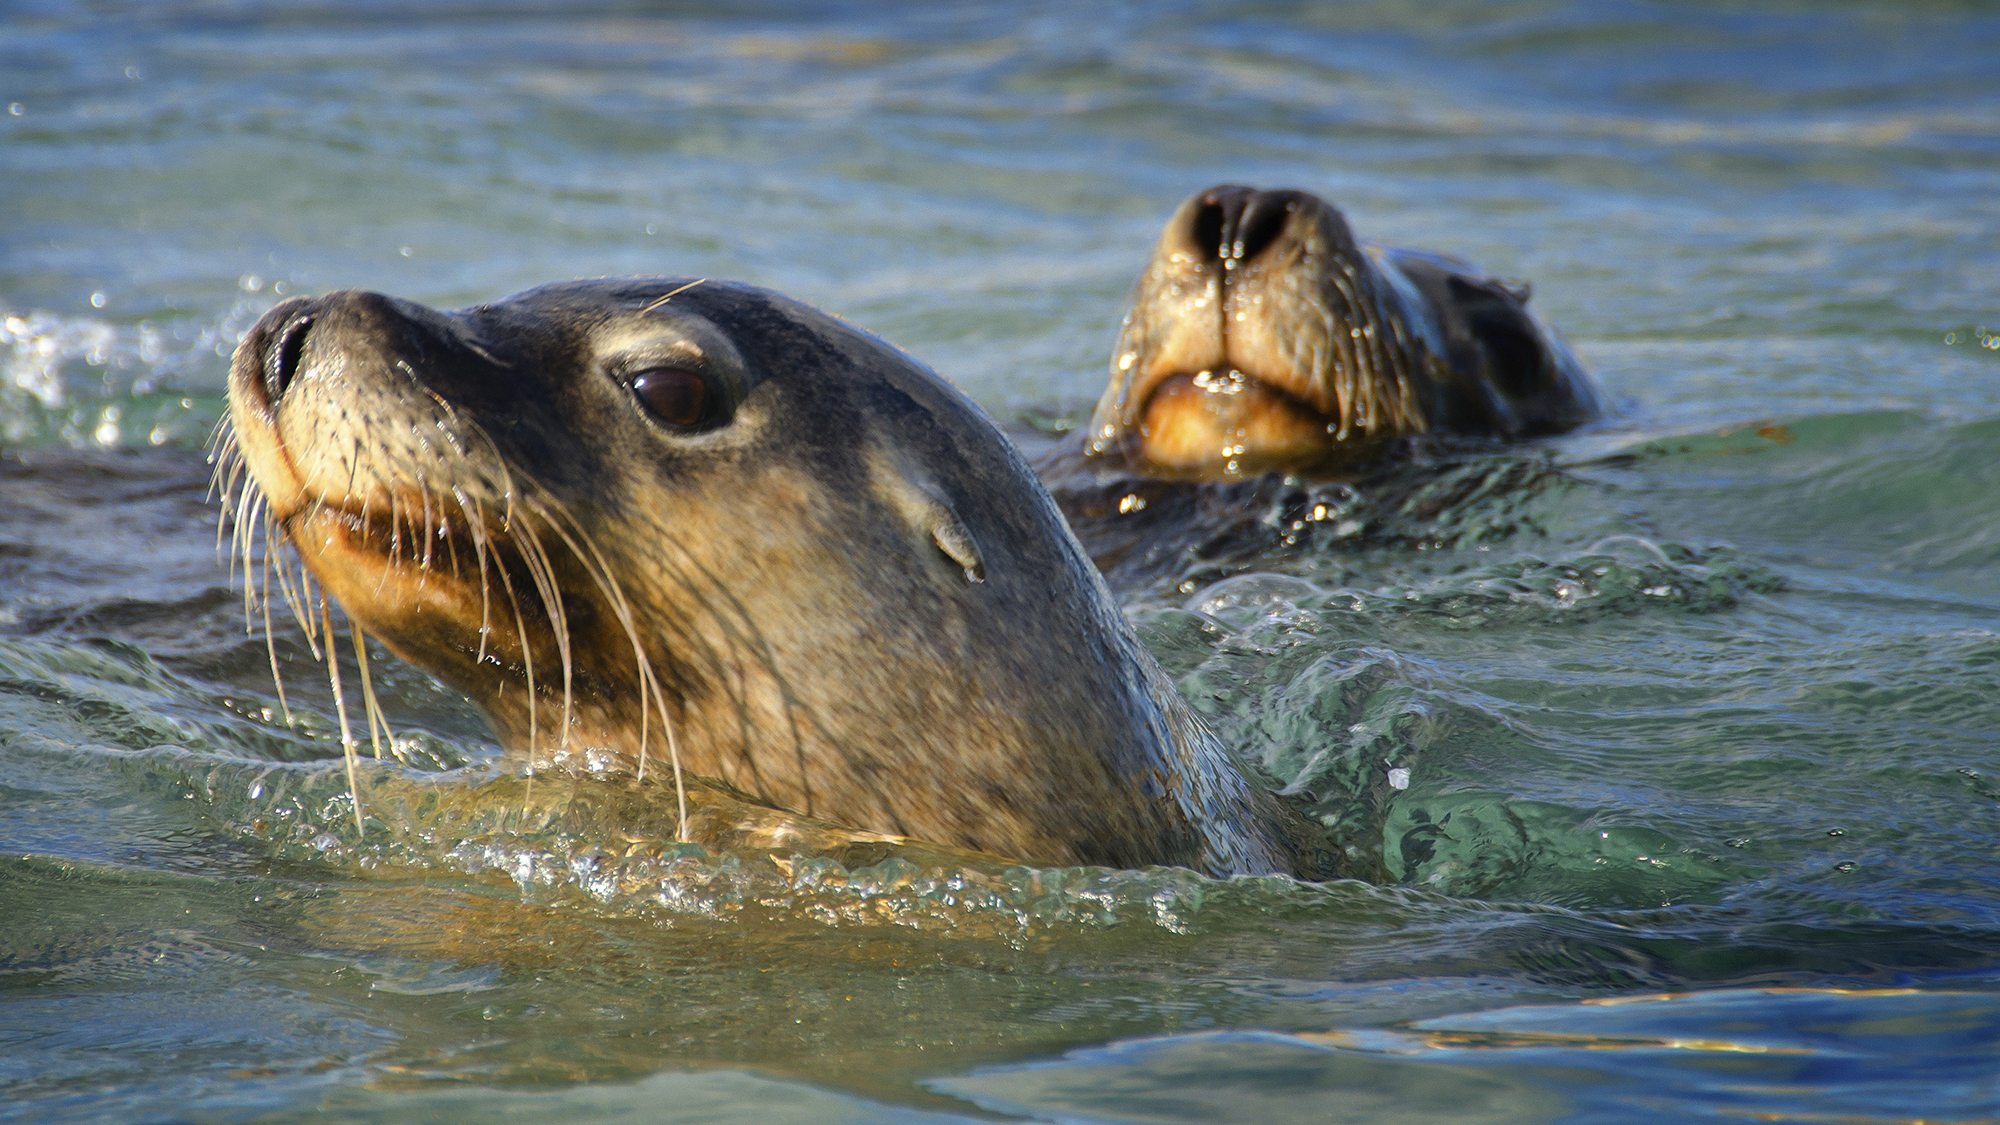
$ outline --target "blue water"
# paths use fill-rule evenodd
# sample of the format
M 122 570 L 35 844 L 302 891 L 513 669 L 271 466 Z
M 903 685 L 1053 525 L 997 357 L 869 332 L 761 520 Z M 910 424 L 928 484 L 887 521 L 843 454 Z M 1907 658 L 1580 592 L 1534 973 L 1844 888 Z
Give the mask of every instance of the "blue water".
M 2000 1113 L 2000 29 L 2000 8 L 1978 3 L 1643 3 L 829 6 L 69 3 L 0 9 L 0 949 L 0 1120 L 1159 1121 L 1975 1121 Z M 1176 201 L 1223 180 L 1312 189 L 1342 206 L 1363 239 L 1448 251 L 1521 279 L 1621 405 L 1608 422 L 1548 445 L 1439 465 L 1378 490 L 1320 495 L 1342 513 L 1285 542 L 1280 488 L 1113 581 L 1145 640 L 1223 737 L 1309 803 L 1361 879 L 1316 886 L 1157 872 L 954 867 L 918 855 L 814 860 L 645 846 L 648 815 L 588 789 L 542 795 L 538 821 L 466 702 L 383 654 L 375 663 L 399 761 L 364 770 L 365 794 L 397 831 L 347 838 L 334 703 L 304 637 L 279 625 L 291 725 L 216 543 L 203 454 L 237 334 L 283 296 L 355 285 L 448 307 L 563 278 L 640 272 L 735 277 L 788 291 L 889 337 L 968 390 L 1027 443 L 1095 400 L 1126 293 Z

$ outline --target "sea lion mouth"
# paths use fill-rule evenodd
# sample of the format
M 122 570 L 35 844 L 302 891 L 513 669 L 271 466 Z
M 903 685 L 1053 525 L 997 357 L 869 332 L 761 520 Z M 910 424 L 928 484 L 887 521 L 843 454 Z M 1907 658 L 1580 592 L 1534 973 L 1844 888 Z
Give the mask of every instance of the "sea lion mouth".
M 1136 434 L 1151 464 L 1199 472 L 1219 464 L 1222 472 L 1229 474 L 1261 472 L 1270 467 L 1308 465 L 1326 455 L 1329 436 L 1338 429 L 1338 422 L 1281 387 L 1236 369 L 1172 373 L 1154 381 L 1141 412 Z
M 1416 394 L 1418 351 L 1406 340 L 1401 297 L 1354 239 L 1339 211 L 1306 192 L 1223 185 L 1189 197 L 1169 220 L 1140 280 L 1114 352 L 1111 380 L 1092 420 L 1089 445 L 1094 454 L 1119 454 L 1139 468 L 1168 475 L 1227 476 L 1343 459 L 1386 440 L 1428 428 Z

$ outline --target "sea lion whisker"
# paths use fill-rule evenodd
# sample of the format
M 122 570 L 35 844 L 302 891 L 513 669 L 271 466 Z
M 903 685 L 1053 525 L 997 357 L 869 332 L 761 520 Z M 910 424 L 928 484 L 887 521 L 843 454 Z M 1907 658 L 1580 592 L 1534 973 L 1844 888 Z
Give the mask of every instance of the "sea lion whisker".
M 409 505 L 400 491 L 391 489 L 390 494 L 391 509 L 389 563 L 390 568 L 399 567 L 403 561 L 410 535 L 414 535 L 415 521 L 409 514 Z M 404 530 L 406 523 L 411 530 L 407 535 Z
M 320 646 L 315 616 L 311 611 L 316 596 L 312 583 L 310 570 L 300 557 L 298 580 L 300 599 L 306 609 L 300 618 L 310 650 L 316 662 L 324 659 Z
M 451 491 L 448 482 L 443 488 L 433 482 L 433 470 L 442 468 L 442 459 L 433 452 L 434 460 L 425 465 L 414 474 L 422 494 L 427 515 L 427 537 L 426 569 L 441 555 L 450 564 L 454 580 L 459 578 L 452 527 L 447 499 Z
M 235 472 L 241 472 L 240 453 L 233 426 L 225 414 L 212 428 L 206 447 L 206 459 L 212 467 L 208 492 L 204 500 L 212 500 L 222 496 L 226 505 L 226 479 L 233 481 Z
M 691 840 L 687 804 L 687 795 L 680 751 L 675 727 L 657 678 L 648 661 L 644 660 L 642 655 L 643 680 L 660 714 L 668 744 L 671 770 L 674 778 L 677 806 L 678 840 L 686 842 Z M 645 761 L 643 739 L 640 762 L 642 769 Z
M 523 527 L 523 534 L 516 537 L 524 562 L 542 600 L 544 611 L 548 617 L 562 670 L 563 696 L 563 721 L 558 750 L 567 749 L 571 734 L 573 706 L 573 665 L 568 623 L 559 585 L 552 565 L 543 546 L 531 527 Z
M 208 498 L 220 500 L 217 529 L 218 549 L 220 545 L 224 519 L 235 506 L 235 498 L 239 484 L 244 480 L 245 463 L 232 440 L 226 449 L 219 450 L 211 454 L 215 464 L 210 479 Z
M 284 688 L 275 646 L 275 636 L 270 613 L 270 594 L 269 589 L 272 574 L 270 541 L 271 516 L 266 508 L 266 549 L 262 557 L 263 580 L 259 600 L 261 606 L 265 642 L 274 684 L 286 728 L 293 729 L 295 725 Z
M 518 594 L 505 565 L 500 565 L 495 568 L 501 580 L 503 590 L 507 596 L 515 618 L 516 637 L 520 648 L 526 684 L 528 731 L 527 753 L 529 765 L 529 775 L 532 780 L 535 753 L 538 748 L 537 699 L 532 648 Z M 509 536 L 514 539 L 518 547 L 518 533 Z
M 1394 426 L 1402 422 L 1397 409 L 1398 398 L 1391 392 L 1404 381 L 1404 349 L 1392 347 L 1384 327 L 1394 322 L 1383 306 L 1383 296 L 1378 285 L 1370 284 L 1365 288 L 1368 300 L 1369 321 L 1362 327 L 1363 335 L 1374 357 L 1377 376 L 1371 383 L 1371 393 L 1369 397 L 1369 432 Z
M 296 621 L 300 622 L 303 629 L 306 617 L 302 599 L 294 584 L 291 566 L 295 560 L 303 570 L 304 564 L 302 559 L 294 560 L 295 552 L 288 554 L 279 548 L 279 540 L 289 541 L 289 533 L 281 525 L 274 514 L 268 512 L 265 540 L 265 554 L 267 565 L 274 552 L 279 560 L 274 570 L 281 596 Z
M 365 838 L 365 827 L 359 795 L 356 768 L 355 742 L 352 736 L 338 665 L 329 602 L 323 592 L 319 598 L 319 610 L 327 641 L 326 664 L 340 726 L 341 742 L 350 794 L 353 804 L 358 833 Z
M 1356 412 L 1355 400 L 1358 394 L 1359 357 L 1351 337 L 1339 330 L 1342 323 L 1336 315 L 1328 314 L 1325 321 L 1327 334 L 1336 358 L 1333 385 L 1338 417 L 1338 427 L 1334 435 L 1336 440 L 1346 440 L 1350 435 Z
M 445 509 L 442 498 L 440 498 L 440 527 L 445 545 L 445 555 L 450 567 L 453 580 L 463 582 L 463 577 L 459 552 L 459 544 L 458 537 L 452 533 L 451 519 Z M 465 514 L 461 505 L 461 515 Z
M 241 517 L 235 534 L 237 551 L 243 566 L 245 626 L 247 636 L 254 632 L 252 610 L 254 605 L 261 607 L 263 616 L 268 619 L 269 613 L 270 557 L 275 539 L 274 521 L 269 500 L 260 491 L 253 506 Z M 252 567 L 261 562 L 261 567 L 254 573 Z
M 1342 362 L 1342 377 L 1340 383 L 1340 425 L 1335 439 L 1346 440 L 1355 429 L 1366 430 L 1366 409 L 1363 402 L 1373 358 L 1367 350 L 1360 328 L 1361 306 L 1351 268 L 1344 263 L 1329 273 L 1328 279 L 1339 300 L 1339 308 L 1328 305 L 1327 332 L 1340 350 Z
M 238 493 L 225 483 L 221 488 L 216 528 L 216 548 L 219 556 L 223 554 L 224 532 L 226 526 L 230 532 L 229 568 L 228 580 L 234 582 L 234 557 L 236 553 L 234 539 L 242 525 L 241 514 L 243 501 L 248 490 Z M 217 490 L 212 477 L 211 492 Z
M 236 564 L 240 559 L 244 568 L 244 623 L 246 636 L 253 631 L 251 590 L 255 587 L 250 574 L 251 559 L 254 548 L 254 520 L 263 500 L 261 493 L 253 496 L 247 488 L 240 497 L 233 513 L 224 510 L 233 522 L 228 560 L 227 580 L 233 583 L 236 577 Z
M 649 304 L 639 311 L 643 314 L 653 312 L 668 303 L 673 297 L 704 283 L 709 279 L 700 277 L 694 281 L 686 283 L 671 291 Z
M 381 711 L 372 684 L 365 634 L 359 623 L 350 616 L 351 638 L 355 651 L 363 695 L 364 705 L 375 758 L 379 762 L 382 757 L 382 744 L 386 739 L 393 747 L 393 736 Z
M 491 608 L 487 532 L 483 509 L 476 498 L 468 497 L 465 491 L 454 486 L 453 493 L 467 519 L 467 525 L 479 571 L 481 613 L 478 634 L 478 646 L 474 661 L 476 665 L 484 662 L 491 630 Z
M 219 415 L 211 427 L 203 446 L 212 458 L 226 450 L 237 447 L 237 436 L 232 414 L 226 411 Z
M 347 482 L 345 496 L 352 497 L 355 493 L 355 482 L 362 462 L 361 443 L 361 435 L 357 434 L 352 437 L 350 445 L 351 456 L 344 456 L 348 463 Z
M 423 517 L 422 540 L 423 546 L 419 568 L 418 589 L 423 589 L 433 557 L 433 520 L 431 508 L 431 495 L 427 484 L 420 480 L 418 484 L 418 495 Z

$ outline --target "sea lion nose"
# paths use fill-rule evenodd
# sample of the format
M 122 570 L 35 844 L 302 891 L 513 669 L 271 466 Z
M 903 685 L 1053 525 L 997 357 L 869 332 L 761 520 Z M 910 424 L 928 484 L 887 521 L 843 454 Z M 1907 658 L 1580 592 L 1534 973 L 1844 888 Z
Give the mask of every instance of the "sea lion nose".
M 236 360 L 241 378 L 254 379 L 267 403 L 276 404 L 302 379 L 337 356 L 352 362 L 362 356 L 387 361 L 434 352 L 441 338 L 441 316 L 418 305 L 359 290 L 343 290 L 312 298 L 295 298 L 277 306 L 265 314 L 240 345 Z M 336 364 L 334 370 L 346 370 L 352 363 Z
M 1255 259 L 1283 233 L 1290 222 L 1303 193 L 1289 190 L 1263 191 L 1240 185 L 1221 185 L 1202 193 L 1190 219 L 1189 238 L 1205 255 L 1231 269 Z

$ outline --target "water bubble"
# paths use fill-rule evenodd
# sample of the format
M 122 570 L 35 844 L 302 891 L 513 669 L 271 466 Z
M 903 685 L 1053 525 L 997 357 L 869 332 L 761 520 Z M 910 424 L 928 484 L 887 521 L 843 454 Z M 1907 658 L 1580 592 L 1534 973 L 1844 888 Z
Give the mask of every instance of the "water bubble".
M 8 113 L 13 116 L 21 116 L 25 112 L 22 103 L 16 102 L 8 104 Z
M 1185 605 L 1186 610 L 1210 616 L 1218 616 L 1234 611 L 1268 612 L 1271 607 L 1289 608 L 1322 603 L 1326 597 L 1326 591 L 1303 579 L 1279 574 L 1253 573 L 1229 578 L 1209 586 Z
M 91 294 L 89 301 L 93 308 L 103 309 L 108 302 L 107 295 L 101 291 L 96 291 Z
M 403 246 L 399 248 L 398 253 L 403 257 L 408 258 L 413 256 L 413 248 L 408 246 Z
M 239 287 L 242 291 L 252 293 L 261 291 L 265 283 L 263 278 L 255 273 L 243 275 L 239 280 Z
M 138 67 L 134 66 L 127 66 L 124 70 L 124 74 L 128 79 L 139 80 L 142 78 L 142 74 Z
M 1672 567 L 1673 562 L 1659 544 L 1642 536 L 1630 534 L 1615 534 L 1601 538 L 1586 548 L 1585 553 L 1591 555 L 1605 555 L 1634 566 L 1651 566 Z

